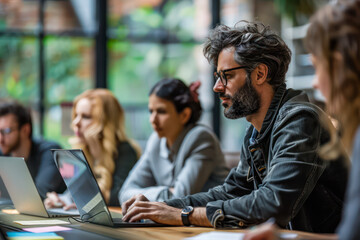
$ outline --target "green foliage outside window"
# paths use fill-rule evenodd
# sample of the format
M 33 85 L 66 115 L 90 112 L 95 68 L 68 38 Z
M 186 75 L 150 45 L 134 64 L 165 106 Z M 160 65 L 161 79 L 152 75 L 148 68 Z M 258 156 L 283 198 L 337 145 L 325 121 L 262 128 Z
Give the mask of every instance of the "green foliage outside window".
M 0 42 L 0 97 L 9 97 L 17 99 L 20 101 L 34 104 L 38 99 L 39 94 L 38 89 L 38 69 L 37 42 L 35 38 L 0 37 Z
M 127 127 L 129 135 L 137 139 L 146 139 L 152 130 L 148 120 L 148 112 L 147 108 L 148 100 L 148 92 L 155 83 L 165 77 L 177 77 L 189 83 L 198 79 L 198 71 L 196 61 L 194 56 L 196 47 L 200 44 L 194 40 L 194 8 L 193 1 L 185 0 L 187 1 L 165 1 L 157 7 L 153 8 L 149 7 L 144 7 L 138 8 L 126 15 L 121 17 L 110 15 L 108 23 L 111 29 L 112 38 L 108 43 L 109 54 L 108 77 L 108 86 L 114 93 L 125 108 L 127 121 Z

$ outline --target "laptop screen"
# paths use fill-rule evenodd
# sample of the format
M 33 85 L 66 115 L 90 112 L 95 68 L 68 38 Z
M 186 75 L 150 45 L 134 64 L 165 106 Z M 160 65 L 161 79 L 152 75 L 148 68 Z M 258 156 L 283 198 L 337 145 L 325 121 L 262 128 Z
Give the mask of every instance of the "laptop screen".
M 79 211 L 82 221 L 87 221 L 104 225 L 113 226 L 113 223 L 110 214 L 95 178 L 93 174 L 82 150 L 78 149 L 65 150 L 63 149 L 51 150 L 56 164 Z

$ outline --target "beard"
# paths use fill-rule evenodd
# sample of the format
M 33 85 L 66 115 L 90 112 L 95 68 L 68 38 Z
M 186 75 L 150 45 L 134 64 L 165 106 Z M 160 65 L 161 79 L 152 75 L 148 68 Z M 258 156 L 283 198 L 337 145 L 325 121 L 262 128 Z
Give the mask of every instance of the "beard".
M 231 119 L 236 119 L 248 116 L 255 113 L 259 110 L 260 106 L 260 97 L 253 86 L 252 86 L 250 78 L 246 77 L 246 82 L 243 87 L 239 88 L 236 93 L 232 96 L 221 94 L 220 95 L 227 97 L 231 99 L 232 104 L 229 108 L 228 104 L 223 104 L 224 108 L 224 117 Z
M 3 155 L 7 155 L 6 156 L 11 154 L 20 147 L 20 143 L 21 139 L 20 138 L 20 134 L 18 134 L 16 138 L 15 137 L 14 141 L 6 145 L 2 146 L 0 146 L 1 151 Z

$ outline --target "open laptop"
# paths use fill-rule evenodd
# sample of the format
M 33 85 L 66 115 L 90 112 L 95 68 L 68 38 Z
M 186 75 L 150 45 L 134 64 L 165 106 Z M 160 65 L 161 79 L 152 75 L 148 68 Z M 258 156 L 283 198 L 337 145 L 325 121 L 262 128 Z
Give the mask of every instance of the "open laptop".
M 80 214 L 80 220 L 83 222 L 87 222 L 114 227 L 132 227 L 169 226 L 162 224 L 156 223 L 150 220 L 146 220 L 139 222 L 125 222 L 120 218 L 113 218 L 107 207 L 100 189 L 83 152 L 81 149 L 55 149 L 51 150 L 56 164 L 72 196 L 73 200 L 77 207 Z
M 0 205 L 13 205 L 12 201 L 11 200 L 8 192 L 1 177 L 1 174 L 0 176 Z
M 25 162 L 24 158 L 20 157 L 14 157 L 0 156 L 0 175 L 9 194 L 14 206 L 19 213 L 43 217 L 52 217 L 77 216 L 79 215 L 78 211 L 73 209 L 68 211 L 66 211 L 61 208 L 46 209 L 38 192 L 32 177 Z

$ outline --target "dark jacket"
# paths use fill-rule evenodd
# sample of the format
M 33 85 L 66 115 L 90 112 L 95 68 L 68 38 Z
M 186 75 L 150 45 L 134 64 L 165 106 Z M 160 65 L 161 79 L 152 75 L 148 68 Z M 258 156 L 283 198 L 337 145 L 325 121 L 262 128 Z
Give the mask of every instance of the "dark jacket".
M 171 200 L 166 202 L 169 206 L 182 207 L 187 205 L 198 206 L 206 206 L 207 217 L 214 227 L 245 227 L 263 222 L 272 217 L 276 219 L 277 224 L 290 229 L 321 233 L 326 232 L 330 233 L 334 231 L 340 220 L 343 200 L 348 176 L 347 161 L 345 157 L 330 161 L 324 161 L 318 157 L 318 148 L 329 140 L 329 135 L 320 124 L 320 117 L 324 116 L 322 111 L 314 105 L 310 103 L 305 93 L 286 88 L 285 84 L 277 89 L 264 120 L 260 134 L 251 125 L 245 136 L 241 152 L 241 157 L 238 167 L 233 169 L 228 176 L 223 185 L 214 188 L 205 193 L 194 194 L 182 199 Z

